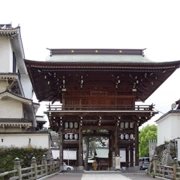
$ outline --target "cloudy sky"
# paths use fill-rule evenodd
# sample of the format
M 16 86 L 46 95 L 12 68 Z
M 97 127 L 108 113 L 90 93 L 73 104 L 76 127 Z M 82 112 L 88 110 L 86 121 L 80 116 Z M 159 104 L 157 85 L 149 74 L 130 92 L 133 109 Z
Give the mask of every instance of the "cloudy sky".
M 167 61 L 180 60 L 180 9 L 180 0 L 25 0 L 7 0 L 1 2 L 0 19 L 0 23 L 11 23 L 15 27 L 20 24 L 21 28 L 21 32 L 26 59 L 33 60 L 44 60 L 49 52 L 46 48 L 147 48 L 145 54 L 154 61 Z M 171 104 L 180 98 L 180 69 L 178 69 L 167 81 L 150 96 L 146 102 L 146 104 L 154 103 L 157 110 L 161 112 L 156 116 L 149 122 L 152 122 L 171 109 Z

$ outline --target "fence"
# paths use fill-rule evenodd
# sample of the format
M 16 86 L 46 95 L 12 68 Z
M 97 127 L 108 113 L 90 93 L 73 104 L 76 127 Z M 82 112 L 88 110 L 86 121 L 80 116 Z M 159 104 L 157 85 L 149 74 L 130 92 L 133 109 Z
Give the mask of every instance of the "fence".
M 48 105 L 46 106 L 49 112 L 50 111 L 55 111 L 72 110 L 84 110 L 82 111 L 89 110 L 87 111 L 92 110 L 113 110 L 111 111 L 116 110 L 128 110 L 133 111 L 131 110 L 140 111 L 152 111 L 154 107 L 154 105 L 134 105 L 136 106 L 132 105 L 112 105 L 106 104 L 108 105 L 104 104 L 84 104 L 86 105 L 80 104 L 82 105 L 76 104 L 72 104 L 74 105 Z
M 157 163 L 157 160 L 155 160 L 153 161 L 154 173 L 153 171 L 154 176 L 158 177 L 162 177 L 166 179 L 176 180 L 180 180 L 180 168 L 178 164 L 176 158 L 173 165 L 174 166 L 167 166 L 161 165 Z
M 53 160 L 48 163 L 47 162 L 45 154 L 44 156 L 43 154 L 42 163 L 43 164 L 37 165 L 35 156 L 32 158 L 31 163 L 31 167 L 23 168 L 21 168 L 21 166 L 19 158 L 15 158 L 14 165 L 14 170 L 6 172 L 0 174 L 0 179 L 5 180 L 5 179 L 14 180 L 26 180 L 24 179 L 32 180 L 36 180 L 40 178 L 49 174 L 51 174 L 55 172 L 59 171 L 60 165 L 59 160 L 55 161 Z

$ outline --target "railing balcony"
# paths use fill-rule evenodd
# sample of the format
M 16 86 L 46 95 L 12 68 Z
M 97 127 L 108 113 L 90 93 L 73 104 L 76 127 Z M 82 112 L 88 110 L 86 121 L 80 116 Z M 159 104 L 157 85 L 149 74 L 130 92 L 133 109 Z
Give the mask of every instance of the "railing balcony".
M 111 111 L 122 110 L 133 111 L 131 110 L 140 111 L 152 111 L 154 107 L 153 105 L 134 105 L 136 106 L 128 105 L 106 105 L 98 104 L 100 105 L 96 104 L 97 105 L 93 104 L 89 105 L 91 104 L 87 105 L 47 105 L 47 110 L 50 111 L 75 111 L 80 110 L 87 111 L 102 110 L 100 111 L 106 110 Z

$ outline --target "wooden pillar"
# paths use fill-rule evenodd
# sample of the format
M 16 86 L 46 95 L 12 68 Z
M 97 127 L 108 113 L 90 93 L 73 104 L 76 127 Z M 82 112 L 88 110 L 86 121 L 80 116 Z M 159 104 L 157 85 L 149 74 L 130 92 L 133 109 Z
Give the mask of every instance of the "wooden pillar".
M 114 158 L 116 159 L 114 160 L 115 162 L 114 166 L 115 164 L 115 170 L 120 170 L 120 160 L 119 145 L 119 122 L 117 122 L 114 133 L 114 142 L 115 148 L 114 146 L 115 156 Z
M 83 156 L 82 141 L 82 128 L 83 127 L 79 126 L 79 142 L 78 157 L 78 168 L 79 170 L 83 170 Z
M 63 167 L 63 127 L 60 127 L 59 130 L 59 141 L 60 139 L 59 151 L 60 155 L 59 153 L 60 163 L 60 171 L 64 170 Z
M 112 167 L 112 133 L 113 132 L 109 131 L 109 171 Z
M 138 166 L 139 164 L 139 132 L 138 127 L 136 122 L 135 125 L 135 166 Z
M 129 167 L 129 148 L 126 148 L 126 167 Z
M 130 149 L 130 167 L 133 167 L 133 146 L 131 146 Z
M 115 138 L 114 142 L 115 156 L 119 156 L 119 129 L 116 125 L 116 127 L 114 135 L 114 140 Z
M 65 110 L 65 99 L 64 95 L 65 95 L 63 91 L 62 94 L 62 110 Z
M 115 135 L 114 131 L 110 131 L 110 154 L 109 152 L 110 160 L 109 158 L 110 164 L 110 170 L 114 170 L 115 168 L 115 145 L 116 147 L 115 142 Z
M 79 157 L 78 156 L 79 152 L 78 154 L 79 150 L 77 147 L 76 152 L 76 163 L 75 163 L 78 168 L 79 158 L 78 160 Z

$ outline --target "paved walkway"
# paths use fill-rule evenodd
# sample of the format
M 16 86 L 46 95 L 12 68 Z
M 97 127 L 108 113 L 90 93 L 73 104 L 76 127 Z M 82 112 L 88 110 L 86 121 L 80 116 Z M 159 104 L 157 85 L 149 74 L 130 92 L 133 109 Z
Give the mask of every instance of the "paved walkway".
M 158 178 L 153 178 L 145 173 L 128 173 L 126 174 L 122 174 L 124 175 L 132 180 L 149 180 L 156 179 Z
M 112 172 L 106 173 L 108 172 L 104 173 L 103 172 L 101 173 L 60 173 L 46 179 L 51 180 L 152 180 L 157 178 L 153 178 L 148 175 L 144 173 L 111 173 Z

